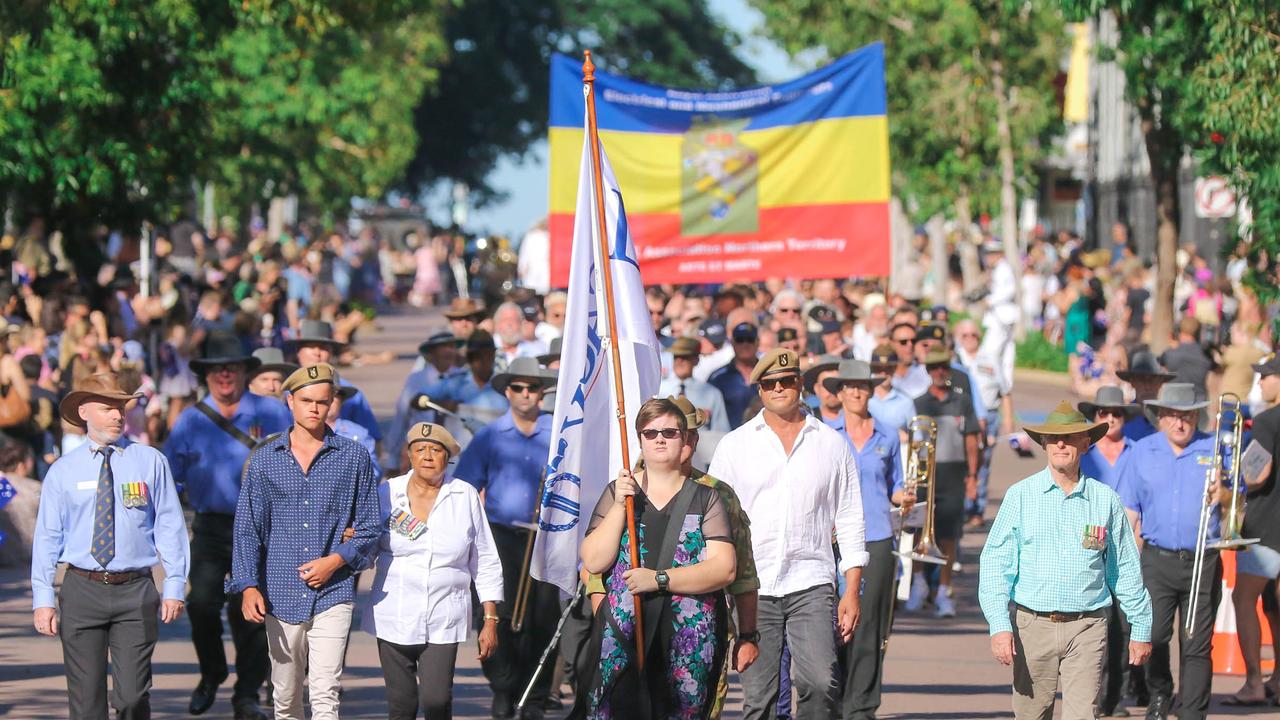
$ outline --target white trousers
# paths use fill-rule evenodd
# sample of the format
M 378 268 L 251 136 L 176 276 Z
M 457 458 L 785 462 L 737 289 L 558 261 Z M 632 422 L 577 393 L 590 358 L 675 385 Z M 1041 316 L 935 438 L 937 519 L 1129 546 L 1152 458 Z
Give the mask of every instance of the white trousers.
M 325 610 L 308 621 L 297 624 L 286 623 L 271 615 L 265 616 L 272 672 L 271 679 L 274 691 L 274 717 L 278 720 L 306 720 L 303 705 L 303 683 L 305 678 L 309 690 L 312 720 L 337 720 L 339 716 L 339 690 L 345 650 L 352 618 L 353 604 L 344 603 Z

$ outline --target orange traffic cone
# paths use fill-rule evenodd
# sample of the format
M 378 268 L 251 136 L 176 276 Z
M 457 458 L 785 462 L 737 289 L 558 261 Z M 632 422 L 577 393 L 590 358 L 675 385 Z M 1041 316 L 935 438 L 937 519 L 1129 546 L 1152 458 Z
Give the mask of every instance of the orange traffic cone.
M 1225 551 L 1220 554 L 1223 570 L 1223 591 L 1216 618 L 1212 649 L 1213 672 L 1221 674 L 1245 675 L 1245 668 L 1238 638 L 1235 612 L 1232 597 L 1236 576 L 1236 551 Z M 1260 599 L 1256 610 L 1262 630 L 1261 646 L 1265 649 L 1272 646 L 1271 630 L 1262 610 Z M 1273 669 L 1275 660 L 1263 658 L 1261 671 L 1265 675 Z

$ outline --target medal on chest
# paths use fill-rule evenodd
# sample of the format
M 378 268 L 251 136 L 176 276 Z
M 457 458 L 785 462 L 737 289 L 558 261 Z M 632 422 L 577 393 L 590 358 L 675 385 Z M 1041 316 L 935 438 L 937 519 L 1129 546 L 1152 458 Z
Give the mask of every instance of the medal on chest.
M 148 486 L 142 482 L 131 482 L 122 484 L 121 488 L 123 503 L 126 508 L 138 508 L 145 507 L 149 502 Z
M 1084 529 L 1082 548 L 1089 550 L 1101 550 L 1105 548 L 1106 532 L 1106 527 L 1098 525 L 1086 525 Z
M 427 529 L 426 523 L 401 509 L 396 509 L 391 514 L 388 520 L 388 528 L 412 541 L 418 539 Z

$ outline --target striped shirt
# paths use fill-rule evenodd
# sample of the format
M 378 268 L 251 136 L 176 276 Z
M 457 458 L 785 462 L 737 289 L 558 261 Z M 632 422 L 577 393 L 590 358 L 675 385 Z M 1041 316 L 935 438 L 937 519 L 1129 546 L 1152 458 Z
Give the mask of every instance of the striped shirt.
M 1144 586 L 1136 543 L 1118 494 L 1098 481 L 1084 475 L 1069 496 L 1062 493 L 1046 468 L 1008 489 L 980 557 L 979 601 L 992 633 L 1011 632 L 1009 601 L 1040 612 L 1082 612 L 1110 606 L 1113 594 L 1132 627 L 1132 641 L 1150 642 L 1152 617 L 1151 600 Z

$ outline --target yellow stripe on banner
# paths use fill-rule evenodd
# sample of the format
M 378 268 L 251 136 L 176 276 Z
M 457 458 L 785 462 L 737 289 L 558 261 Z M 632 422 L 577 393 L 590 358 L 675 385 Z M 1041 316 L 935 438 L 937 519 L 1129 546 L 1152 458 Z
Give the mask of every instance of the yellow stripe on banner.
M 796 125 L 740 133 L 740 143 L 755 149 L 758 155 L 758 207 L 888 201 L 890 192 L 887 118 L 883 116 L 828 119 Z M 683 135 L 601 131 L 601 141 L 618 178 L 630 213 L 680 213 Z M 549 134 L 550 158 L 550 211 L 554 213 L 574 213 L 583 139 L 581 129 L 551 128 Z
M 758 184 L 760 207 L 863 202 L 888 202 L 890 194 L 890 173 L 887 120 L 885 116 L 828 119 L 803 124 L 742 133 L 741 141 L 759 151 L 760 174 Z

